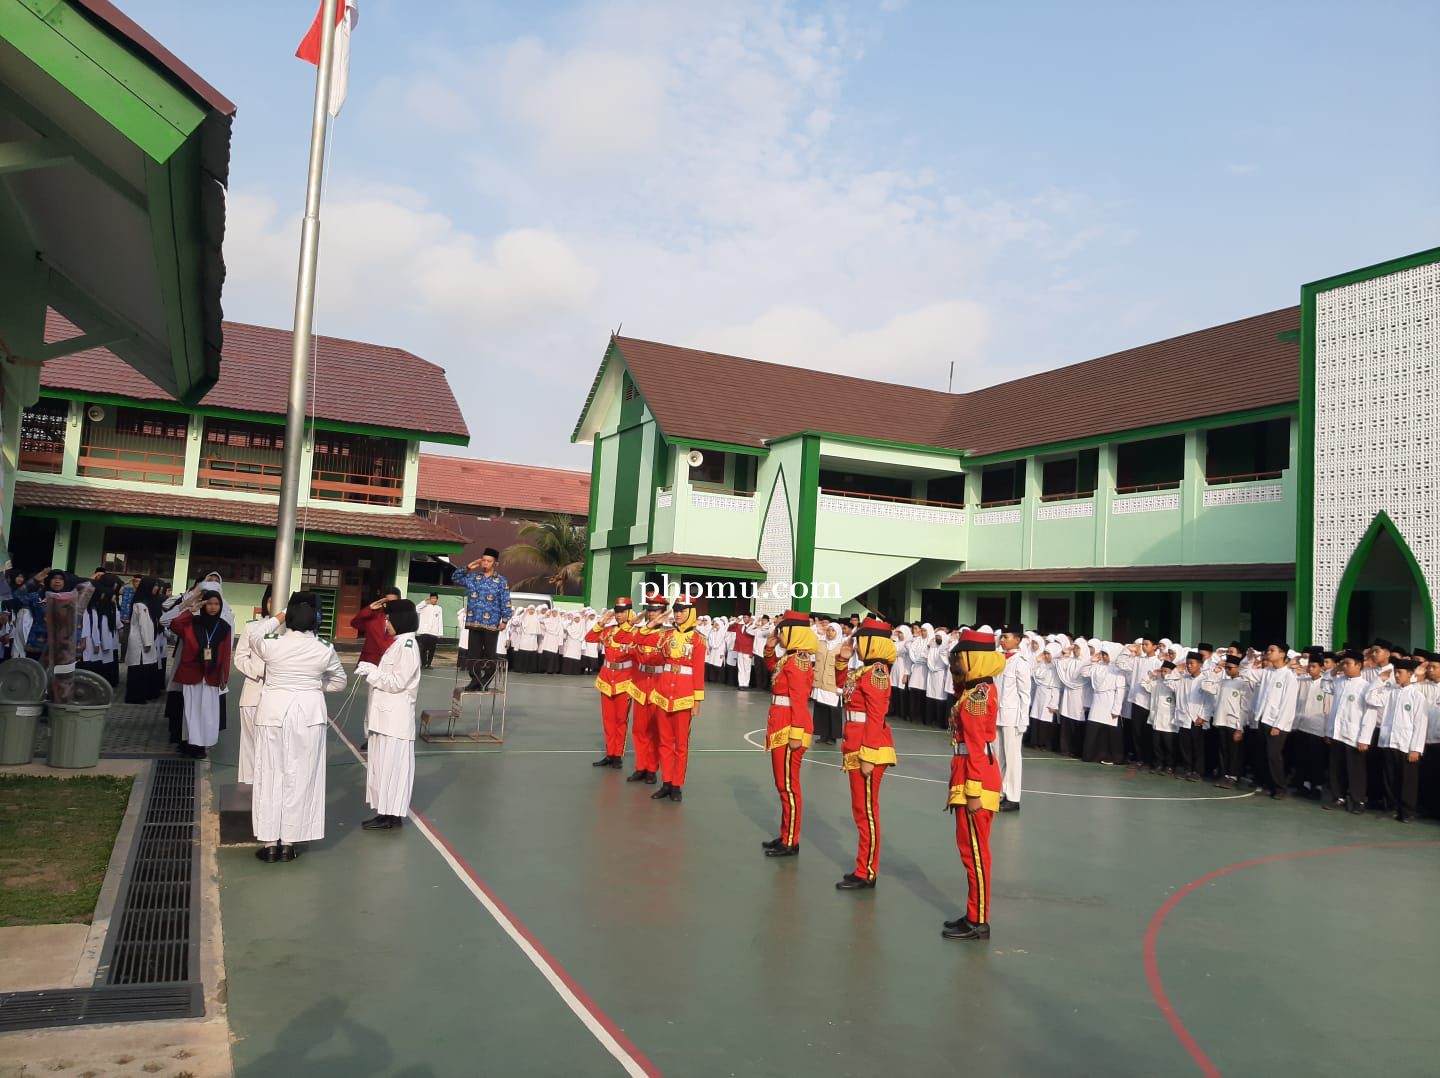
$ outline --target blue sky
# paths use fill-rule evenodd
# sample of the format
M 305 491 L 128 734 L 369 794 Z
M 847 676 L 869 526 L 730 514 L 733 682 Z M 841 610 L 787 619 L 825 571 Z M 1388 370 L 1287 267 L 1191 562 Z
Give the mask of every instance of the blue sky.
M 1436 138 L 1438 7 L 1432 3 L 1066 4 L 711 2 L 466 3 L 361 0 L 348 103 L 336 125 L 322 236 L 319 332 L 405 347 L 445 367 L 472 429 L 471 455 L 585 469 L 589 454 L 568 439 L 610 331 L 800 365 L 943 389 L 953 359 L 957 391 L 1004 380 L 1298 302 L 1300 283 L 1440 243 L 1440 142 Z M 289 326 L 314 70 L 291 55 L 317 6 L 310 0 L 251 0 L 237 5 L 121 0 L 126 11 L 237 104 L 228 217 L 226 316 Z

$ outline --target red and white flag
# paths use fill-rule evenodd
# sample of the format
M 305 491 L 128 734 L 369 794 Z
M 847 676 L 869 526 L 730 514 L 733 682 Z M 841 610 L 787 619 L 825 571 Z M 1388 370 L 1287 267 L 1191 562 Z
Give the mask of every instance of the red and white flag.
M 331 116 L 336 116 L 341 111 L 348 92 L 348 75 L 351 35 L 358 22 L 357 0 L 338 0 L 336 11 L 336 22 L 330 96 L 328 111 Z M 312 24 L 297 50 L 295 56 L 319 67 L 321 49 L 323 2 Z

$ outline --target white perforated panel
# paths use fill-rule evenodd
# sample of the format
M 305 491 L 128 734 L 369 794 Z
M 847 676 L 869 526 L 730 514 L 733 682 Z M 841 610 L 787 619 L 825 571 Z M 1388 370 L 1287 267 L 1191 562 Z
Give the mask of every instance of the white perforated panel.
M 864 516 L 918 522 L 964 525 L 964 510 L 874 500 L 821 495 L 819 499 L 819 509 L 823 512 L 832 512 L 855 516 Z
M 1094 510 L 1093 501 L 1080 501 L 1068 502 L 1052 505 L 1043 505 L 1037 509 L 1036 516 L 1037 520 L 1051 520 L 1071 518 L 1088 518 L 1093 516 Z
M 656 495 L 656 509 L 666 509 L 671 507 L 673 502 L 673 495 L 670 491 Z
M 1280 483 L 1257 486 L 1222 487 L 1206 490 L 1203 495 L 1203 505 L 1207 507 L 1214 506 L 1244 505 L 1280 501 L 1283 497 L 1283 488 Z
M 1020 509 L 1011 509 L 1007 510 L 996 510 L 977 512 L 973 519 L 974 524 L 978 526 L 1016 524 L 1021 522 L 1022 516 Z
M 691 491 L 690 500 L 691 508 L 738 513 L 751 513 L 755 511 L 753 498 Z
M 783 614 L 788 608 L 790 600 L 788 586 L 792 583 L 794 548 L 787 489 L 782 471 L 778 478 L 762 529 L 758 559 L 766 571 L 766 580 L 756 588 L 755 614 Z M 776 584 L 783 584 L 787 587 L 777 596 L 773 590 Z
M 1112 501 L 1110 509 L 1112 514 L 1122 515 L 1140 513 L 1171 511 L 1179 509 L 1179 493 L 1156 495 L 1140 497 L 1118 497 Z
M 1316 642 L 1334 644 L 1330 638 L 1339 583 L 1354 550 L 1379 511 L 1385 511 L 1400 530 L 1418 562 L 1432 596 L 1440 595 L 1440 500 L 1427 474 L 1440 450 L 1440 264 L 1433 263 L 1318 293 L 1315 312 L 1315 525 L 1313 623 Z

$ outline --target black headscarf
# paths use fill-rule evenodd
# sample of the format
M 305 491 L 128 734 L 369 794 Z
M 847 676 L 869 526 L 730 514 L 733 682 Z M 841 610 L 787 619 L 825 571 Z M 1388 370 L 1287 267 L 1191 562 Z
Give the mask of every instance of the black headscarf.
M 210 590 L 201 585 L 200 601 L 191 613 L 196 643 L 201 650 L 202 664 L 207 673 L 214 669 L 218 661 L 218 645 L 222 639 L 228 637 L 229 629 L 220 612 L 211 615 L 205 608 L 209 598 L 214 597 L 220 599 L 223 612 L 223 593 L 218 590 Z M 209 659 L 204 658 L 204 650 L 209 648 Z
M 386 614 L 396 635 L 417 632 L 419 627 L 418 612 L 413 601 L 406 599 L 397 599 L 387 603 L 385 609 Z
M 93 613 L 98 619 L 107 623 L 112 633 L 117 630 L 118 614 L 117 603 L 122 583 L 119 577 L 112 574 L 105 574 L 94 581 L 94 590 L 88 606 L 88 611 Z
M 273 592 L 273 585 L 267 584 L 263 594 L 260 606 L 261 618 L 267 618 L 272 616 Z
M 51 568 L 42 579 L 42 592 L 48 594 L 52 592 L 51 583 L 56 576 L 63 578 L 63 585 L 59 593 L 75 592 L 81 583 L 81 578 L 65 570 L 57 568 Z
M 164 599 L 164 582 L 157 578 L 147 577 L 142 579 L 134 597 L 134 603 L 145 606 L 150 616 L 153 627 L 158 634 Z
M 286 608 L 285 624 L 288 630 L 303 632 L 314 632 L 319 626 L 319 597 L 313 592 L 297 592 L 292 594 Z

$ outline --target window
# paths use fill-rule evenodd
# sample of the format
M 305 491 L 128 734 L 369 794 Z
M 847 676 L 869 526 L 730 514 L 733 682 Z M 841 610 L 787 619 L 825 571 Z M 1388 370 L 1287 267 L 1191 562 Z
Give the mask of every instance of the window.
M 725 467 L 727 454 L 710 451 L 702 452 L 703 460 L 699 466 L 690 466 L 689 471 L 689 481 L 691 485 L 723 487 L 725 479 Z
M 911 479 L 855 473 L 849 473 L 822 469 L 819 474 L 820 489 L 843 495 L 850 494 L 909 500 L 914 496 Z
M 1025 478 L 1025 460 L 1018 460 L 1011 462 L 987 466 L 981 470 L 981 507 L 1017 504 L 1023 497 Z
M 210 418 L 206 418 L 205 423 L 205 451 L 207 455 L 224 456 L 216 451 L 225 448 L 251 450 L 282 451 L 284 447 L 284 426 Z
M 1206 482 L 1212 484 L 1280 478 L 1284 470 L 1290 466 L 1289 451 L 1290 420 L 1286 418 L 1214 429 L 1206 432 Z
M 1124 443 L 1117 445 L 1116 476 L 1116 493 L 1126 493 L 1147 490 L 1162 490 L 1178 487 L 1183 479 L 1184 465 L 1184 434 Z
M 23 412 L 20 419 L 19 466 L 21 470 L 57 475 L 62 469 L 68 401 L 42 400 Z
M 952 505 L 963 506 L 965 499 L 965 476 L 960 474 L 929 479 L 926 484 L 925 498 L 932 502 L 944 503 Z
M 187 437 L 188 421 L 185 416 L 178 413 L 156 412 L 135 408 L 122 407 L 115 410 L 115 430 L 117 434 L 125 436 L 183 441 Z
M 341 582 L 341 570 L 337 568 L 318 568 L 311 566 L 302 569 L 302 583 L 309 586 L 340 587 Z
M 360 503 L 396 505 L 401 502 L 401 486 L 404 470 L 405 444 L 397 439 L 323 431 L 315 432 L 312 478 L 312 498 Z
M 1042 465 L 1042 500 L 1063 500 L 1067 498 L 1086 497 L 1093 494 L 1097 483 L 1098 471 L 1098 448 L 1082 452 L 1074 457 L 1045 461 Z

